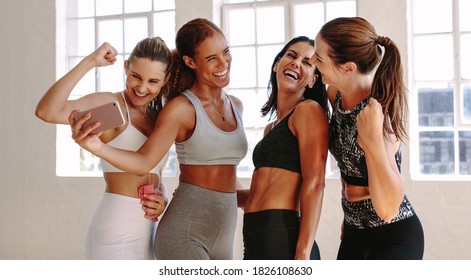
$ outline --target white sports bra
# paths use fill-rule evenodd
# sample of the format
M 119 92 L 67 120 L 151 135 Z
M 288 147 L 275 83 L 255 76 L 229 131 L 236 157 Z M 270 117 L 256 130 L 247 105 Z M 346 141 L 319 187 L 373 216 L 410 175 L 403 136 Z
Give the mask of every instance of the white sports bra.
M 127 118 L 127 125 L 125 129 L 117 136 L 109 142 L 107 144 L 113 147 L 125 150 L 130 150 L 135 151 L 139 149 L 144 143 L 148 138 L 141 132 L 132 125 L 129 109 L 124 96 L 124 92 L 121 92 L 124 101 L 126 106 Z M 104 159 L 100 159 L 102 170 L 104 172 L 126 172 L 122 170 L 117 168 L 105 160 Z M 168 152 L 164 157 L 149 173 L 153 173 L 158 174 L 162 170 L 166 163 L 168 159 Z

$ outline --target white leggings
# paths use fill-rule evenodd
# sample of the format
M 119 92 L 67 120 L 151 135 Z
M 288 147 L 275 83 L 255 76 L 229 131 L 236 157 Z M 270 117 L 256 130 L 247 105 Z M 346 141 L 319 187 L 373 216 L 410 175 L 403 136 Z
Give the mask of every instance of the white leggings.
M 86 255 L 87 259 L 100 260 L 141 260 L 154 259 L 153 240 L 156 224 L 148 219 L 144 218 L 145 214 L 138 198 L 129 197 L 105 192 L 97 208 L 90 224 L 86 239 Z

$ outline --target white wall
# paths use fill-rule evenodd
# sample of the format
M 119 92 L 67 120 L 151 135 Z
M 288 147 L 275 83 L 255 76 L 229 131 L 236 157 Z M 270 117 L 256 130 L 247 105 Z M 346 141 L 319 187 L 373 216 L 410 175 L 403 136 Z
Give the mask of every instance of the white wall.
M 55 176 L 55 129 L 53 125 L 45 124 L 34 116 L 34 109 L 40 97 L 55 80 L 55 0 L 2 0 L 0 14 L 1 22 L 0 27 L 2 62 L 0 79 L 3 107 L 0 111 L 0 147 L 2 163 L 0 170 L 0 259 L 84 259 L 84 238 L 90 218 L 104 189 L 102 178 L 60 178 Z M 471 225 L 468 213 L 471 209 L 471 188 L 469 182 L 422 182 L 412 181 L 408 170 L 409 148 L 405 146 L 404 165 L 404 177 L 409 197 L 423 224 L 426 236 L 425 259 L 471 259 L 471 246 L 469 236 Z M 375 25 L 379 34 L 389 36 L 399 45 L 404 59 L 407 59 L 407 43 L 406 0 L 359 0 L 359 15 L 365 17 Z M 324 208 L 317 239 L 324 259 L 335 259 L 338 244 L 342 214 L 340 206 L 340 189 L 338 180 L 328 180 L 325 192 Z M 189 1 L 177 0 L 177 28 L 193 17 L 211 17 L 210 11 L 217 11 L 217 1 L 206 0 L 198 1 L 198 5 L 188 5 Z M 237 258 L 241 257 L 240 219 L 235 245 Z M 167 185 L 175 186 L 176 181 L 166 180 Z M 219 18 L 214 18 L 214 22 L 219 22 Z

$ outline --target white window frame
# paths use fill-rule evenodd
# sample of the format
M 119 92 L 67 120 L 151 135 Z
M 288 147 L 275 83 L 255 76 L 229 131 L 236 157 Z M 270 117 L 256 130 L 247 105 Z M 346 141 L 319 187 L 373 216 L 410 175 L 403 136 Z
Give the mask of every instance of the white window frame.
M 154 6 L 156 2 L 149 0 L 152 6 L 150 11 L 143 12 L 125 13 L 125 4 L 124 0 L 122 2 L 122 14 L 96 16 L 96 8 L 94 15 L 79 18 L 76 6 L 77 1 L 84 1 L 82 0 L 56 0 L 57 17 L 56 22 L 56 39 L 57 43 L 56 60 L 57 80 L 61 77 L 75 66 L 72 62 L 75 60 L 77 64 L 86 54 L 77 54 L 78 39 L 77 22 L 80 19 L 94 19 L 95 29 L 94 39 L 95 43 L 95 50 L 102 43 L 98 37 L 99 22 L 102 20 L 114 20 L 123 21 L 137 17 L 141 18 L 146 17 L 148 25 L 148 37 L 155 36 L 163 36 L 154 32 L 154 15 L 157 13 L 175 13 L 175 9 L 156 9 Z M 70 137 L 70 129 L 68 125 L 57 125 L 56 136 L 56 175 L 62 177 L 101 177 L 102 173 L 98 167 L 99 158 L 93 156 L 89 153 L 78 146 Z M 172 147 L 167 165 L 163 172 L 163 177 L 176 177 L 179 173 L 174 150 L 174 147 Z M 110 67 L 119 67 L 123 68 L 122 62 L 129 54 L 125 49 L 124 38 L 122 44 L 122 52 L 117 55 L 122 59 Z M 100 92 L 100 69 L 95 69 L 89 72 L 95 71 L 95 88 L 90 89 L 89 92 Z M 84 162 L 80 157 L 85 155 L 94 170 L 86 171 L 81 170 L 81 166 Z M 70 98 L 75 99 L 81 97 L 84 92 L 80 92 L 72 91 Z M 170 49 L 174 48 L 174 38 L 168 39 L 164 38 Z M 125 79 L 124 68 L 121 81 L 122 85 L 116 90 L 120 90 L 124 89 Z M 106 88 L 102 90 L 108 91 L 113 89 Z M 98 0 L 90 0 L 95 3 Z M 123 27 L 123 39 L 125 28 Z M 167 168 L 171 165 L 174 168 Z M 171 22 L 167 23 L 171 26 Z
M 323 3 L 323 9 L 324 22 L 329 20 L 327 9 L 327 4 L 346 2 L 345 0 L 313 0 L 309 1 L 303 0 L 283 0 L 241 1 L 239 4 L 237 0 L 231 0 L 229 4 L 222 5 L 222 28 L 228 39 L 230 44 L 230 29 L 228 15 L 230 11 L 241 9 L 253 9 L 280 6 L 284 7 L 285 22 L 285 42 L 280 42 L 284 45 L 293 37 L 301 35 L 305 35 L 313 39 L 315 35 L 307 34 L 296 34 L 295 29 L 294 6 L 304 4 Z M 263 131 L 268 119 L 266 116 L 264 119 L 263 126 L 245 126 L 249 142 L 249 148 L 248 155 L 245 161 L 251 161 L 252 155 L 251 148 L 263 137 Z M 326 173 L 326 177 L 331 178 L 338 178 L 340 173 L 333 157 L 329 155 L 327 162 Z M 256 79 L 256 87 L 248 88 L 233 88 L 230 83 L 226 91 L 230 92 L 236 90 L 252 90 L 258 94 L 263 94 L 266 96 L 266 84 L 258 85 L 259 77 L 257 75 Z M 248 110 L 244 108 L 244 117 L 255 118 L 259 117 Z M 238 96 L 244 105 L 250 103 L 250 98 L 245 98 Z M 257 48 L 263 45 L 255 43 L 254 44 L 240 45 L 244 47 L 251 46 Z M 238 175 L 242 177 L 250 177 L 252 170 L 243 174 Z M 357 13 L 357 1 L 347 1 L 355 3 L 355 16 Z M 259 139 L 251 139 L 250 132 L 253 133 Z M 257 62 L 255 62 L 256 72 L 256 76 L 259 72 Z M 232 50 L 241 46 L 230 46 Z M 257 52 L 256 53 L 255 61 L 258 61 Z M 269 72 L 266 73 L 268 77 Z
M 462 86 L 466 83 L 471 84 L 471 79 L 463 79 L 461 73 L 460 50 L 461 46 L 460 41 L 461 36 L 465 34 L 471 34 L 471 31 L 460 31 L 459 12 L 459 0 L 452 0 L 452 30 L 449 32 L 440 32 L 414 33 L 414 0 L 408 2 L 411 18 L 409 47 L 411 55 L 409 62 L 409 67 L 412 71 L 409 72 L 411 93 L 409 100 L 410 118 L 409 126 L 410 166 L 411 179 L 419 181 L 467 181 L 471 180 L 471 175 L 464 175 L 460 174 L 460 153 L 459 132 L 466 131 L 471 131 L 471 119 L 468 120 L 464 119 L 464 113 L 461 106 L 464 96 Z M 454 74 L 452 80 L 434 80 L 420 81 L 415 77 L 416 65 L 414 65 L 415 48 L 414 43 L 416 38 L 428 36 L 438 36 L 440 35 L 451 35 L 453 38 L 453 68 Z M 419 96 L 418 92 L 420 85 L 428 82 L 433 83 L 447 83 L 453 85 L 453 116 L 454 122 L 453 126 L 419 126 Z M 420 155 L 421 148 L 419 134 L 422 132 L 448 132 L 453 133 L 454 157 L 454 170 L 453 174 L 423 174 L 420 170 L 421 166 Z

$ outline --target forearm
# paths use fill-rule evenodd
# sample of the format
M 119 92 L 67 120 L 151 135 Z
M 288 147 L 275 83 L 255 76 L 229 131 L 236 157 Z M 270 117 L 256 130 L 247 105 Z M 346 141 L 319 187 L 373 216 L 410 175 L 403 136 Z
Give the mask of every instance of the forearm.
M 141 176 L 145 175 L 156 165 L 158 161 L 149 160 L 149 158 L 142 153 L 133 151 L 118 149 L 105 144 L 103 144 L 101 151 L 95 153 L 95 156 L 102 158 L 121 170 Z
M 249 189 L 238 189 L 236 190 L 237 194 L 237 201 L 238 207 L 244 209 L 245 207 L 246 202 L 249 195 Z
M 319 184 L 308 190 L 302 191 L 300 199 L 300 227 L 297 244 L 295 259 L 309 259 L 312 247 L 314 243 L 321 215 L 323 201 L 324 189 L 324 184 Z
M 400 205 L 404 197 L 404 189 L 402 180 L 400 174 L 396 173 L 388 160 L 386 151 L 384 148 L 380 148 L 366 154 L 366 162 L 368 170 L 368 175 L 369 189 L 373 206 L 379 217 L 388 222 L 396 216 Z

